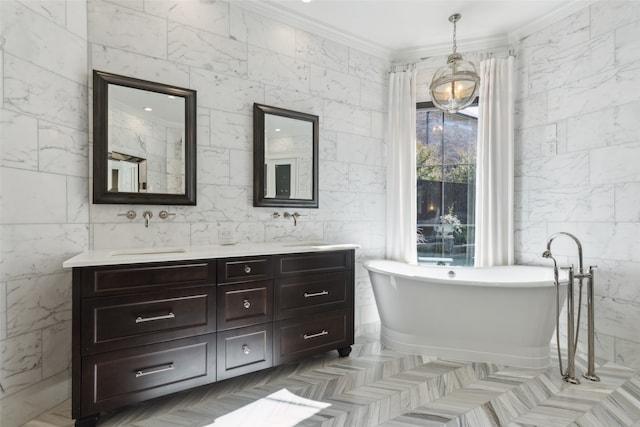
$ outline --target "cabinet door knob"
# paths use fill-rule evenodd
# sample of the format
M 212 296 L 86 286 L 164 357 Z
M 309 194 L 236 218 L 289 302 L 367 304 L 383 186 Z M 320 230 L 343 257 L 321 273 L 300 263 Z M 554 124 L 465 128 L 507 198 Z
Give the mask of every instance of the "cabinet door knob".
M 248 355 L 250 353 L 250 349 L 248 345 L 244 344 L 242 347 L 242 350 L 245 355 Z
M 247 274 L 249 274 L 252 270 L 250 266 L 249 265 L 245 265 L 244 268 L 244 272 Z
M 243 303 L 243 305 L 245 309 L 249 309 L 251 306 L 251 304 L 249 300 L 245 299 Z

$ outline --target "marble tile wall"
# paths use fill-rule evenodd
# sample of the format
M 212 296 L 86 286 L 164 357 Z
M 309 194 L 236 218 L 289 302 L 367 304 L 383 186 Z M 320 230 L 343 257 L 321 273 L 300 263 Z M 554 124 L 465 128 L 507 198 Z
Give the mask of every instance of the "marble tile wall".
M 1 30 L 0 80 L 2 97 L 0 126 L 1 146 L 0 161 L 1 189 L 0 329 L 0 425 L 15 426 L 52 406 L 68 395 L 71 339 L 71 273 L 63 270 L 61 264 L 66 258 L 89 248 L 89 217 L 88 196 L 89 180 L 87 38 L 86 6 L 83 2 L 62 0 L 20 2 L 9 0 L 0 2 Z
M 63 260 L 90 248 L 202 245 L 218 243 L 218 230 L 232 228 L 238 241 L 317 240 L 359 243 L 358 259 L 383 256 L 385 209 L 383 157 L 389 61 L 247 11 L 228 1 L 73 0 L 23 1 L 3 0 L 0 66 L 2 102 L 1 210 L 2 252 L 0 286 L 0 383 L 1 425 L 18 425 L 69 396 L 70 336 L 70 272 L 61 269 Z M 106 205 L 91 205 L 91 170 L 90 76 L 92 68 L 198 90 L 198 205 L 194 207 Z M 302 215 L 296 228 L 291 221 L 270 218 L 274 209 L 252 207 L 252 104 L 257 102 L 320 115 L 320 209 L 298 209 Z M 378 320 L 368 277 L 358 263 L 355 320 L 359 326 Z M 145 229 L 140 212 L 148 208 L 155 213 L 150 227 Z M 133 222 L 116 215 L 131 209 L 140 213 Z M 177 214 L 163 221 L 156 215 L 162 208 Z
M 516 257 L 519 263 L 545 264 L 540 255 L 546 244 L 546 238 L 555 232 L 566 231 L 573 233 L 582 241 L 586 265 L 596 265 L 596 314 L 597 355 L 640 369 L 640 291 L 637 284 L 640 271 L 639 239 L 640 227 L 640 120 L 640 82 L 637 77 L 640 69 L 640 4 L 633 1 L 596 1 L 564 19 L 553 22 L 517 43 L 516 159 Z M 552 251 L 564 263 L 577 264 L 577 250 L 570 240 L 554 240 Z M 545 155 L 544 146 L 547 126 L 556 126 L 557 153 Z

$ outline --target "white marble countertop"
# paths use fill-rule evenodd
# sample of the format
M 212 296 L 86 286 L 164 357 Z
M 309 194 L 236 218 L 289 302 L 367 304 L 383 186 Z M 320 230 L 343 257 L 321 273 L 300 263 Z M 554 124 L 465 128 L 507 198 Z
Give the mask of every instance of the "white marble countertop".
M 129 249 L 120 249 L 90 250 L 79 254 L 63 262 L 63 268 L 139 263 L 219 258 L 228 257 L 267 255 L 294 253 L 315 252 L 356 249 L 361 246 L 354 244 L 332 244 L 321 242 L 279 242 L 275 243 L 244 243 L 224 245 L 198 246 L 164 247 Z

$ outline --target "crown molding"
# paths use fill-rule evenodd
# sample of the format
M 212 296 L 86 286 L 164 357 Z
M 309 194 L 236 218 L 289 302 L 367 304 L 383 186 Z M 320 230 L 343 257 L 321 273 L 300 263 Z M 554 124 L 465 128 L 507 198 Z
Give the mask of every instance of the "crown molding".
M 402 49 L 394 51 L 392 55 L 393 62 L 418 62 L 433 57 L 452 54 L 452 42 L 444 42 L 442 43 L 416 48 Z M 457 51 L 461 53 L 467 52 L 491 50 L 505 47 L 509 45 L 509 40 L 507 34 L 499 35 L 481 38 L 457 41 Z
M 452 51 L 452 46 L 450 42 L 446 42 L 420 47 L 393 50 L 376 44 L 327 24 L 282 8 L 269 0 L 232 0 L 230 3 L 246 10 L 322 37 L 327 39 L 397 63 L 402 62 L 417 62 L 434 56 L 449 55 Z M 462 52 L 485 51 L 517 45 L 518 42 L 527 36 L 541 30 L 551 24 L 596 2 L 596 0 L 571 0 L 551 12 L 536 19 L 512 32 L 476 39 L 458 41 L 458 51 Z
M 304 30 L 327 39 L 362 51 L 384 59 L 391 59 L 392 55 L 392 50 L 381 46 L 361 38 L 315 20 L 284 9 L 267 0 L 260 1 L 250 0 L 234 0 L 230 3 L 248 11 L 257 13 L 263 16 L 283 23 L 299 29 Z
M 527 24 L 508 34 L 508 37 L 510 44 L 514 44 L 526 37 L 541 30 L 565 17 L 593 4 L 597 0 L 571 0 L 547 14 L 541 16 Z

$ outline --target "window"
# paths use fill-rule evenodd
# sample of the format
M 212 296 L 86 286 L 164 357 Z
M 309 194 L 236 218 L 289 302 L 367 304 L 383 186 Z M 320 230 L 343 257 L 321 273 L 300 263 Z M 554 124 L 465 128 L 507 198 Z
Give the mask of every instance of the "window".
M 423 264 L 473 266 L 475 234 L 475 187 L 476 165 L 477 115 L 477 103 L 456 114 L 450 114 L 437 109 L 430 102 L 417 104 L 416 128 L 417 144 L 416 166 L 417 170 L 417 241 L 418 263 Z

